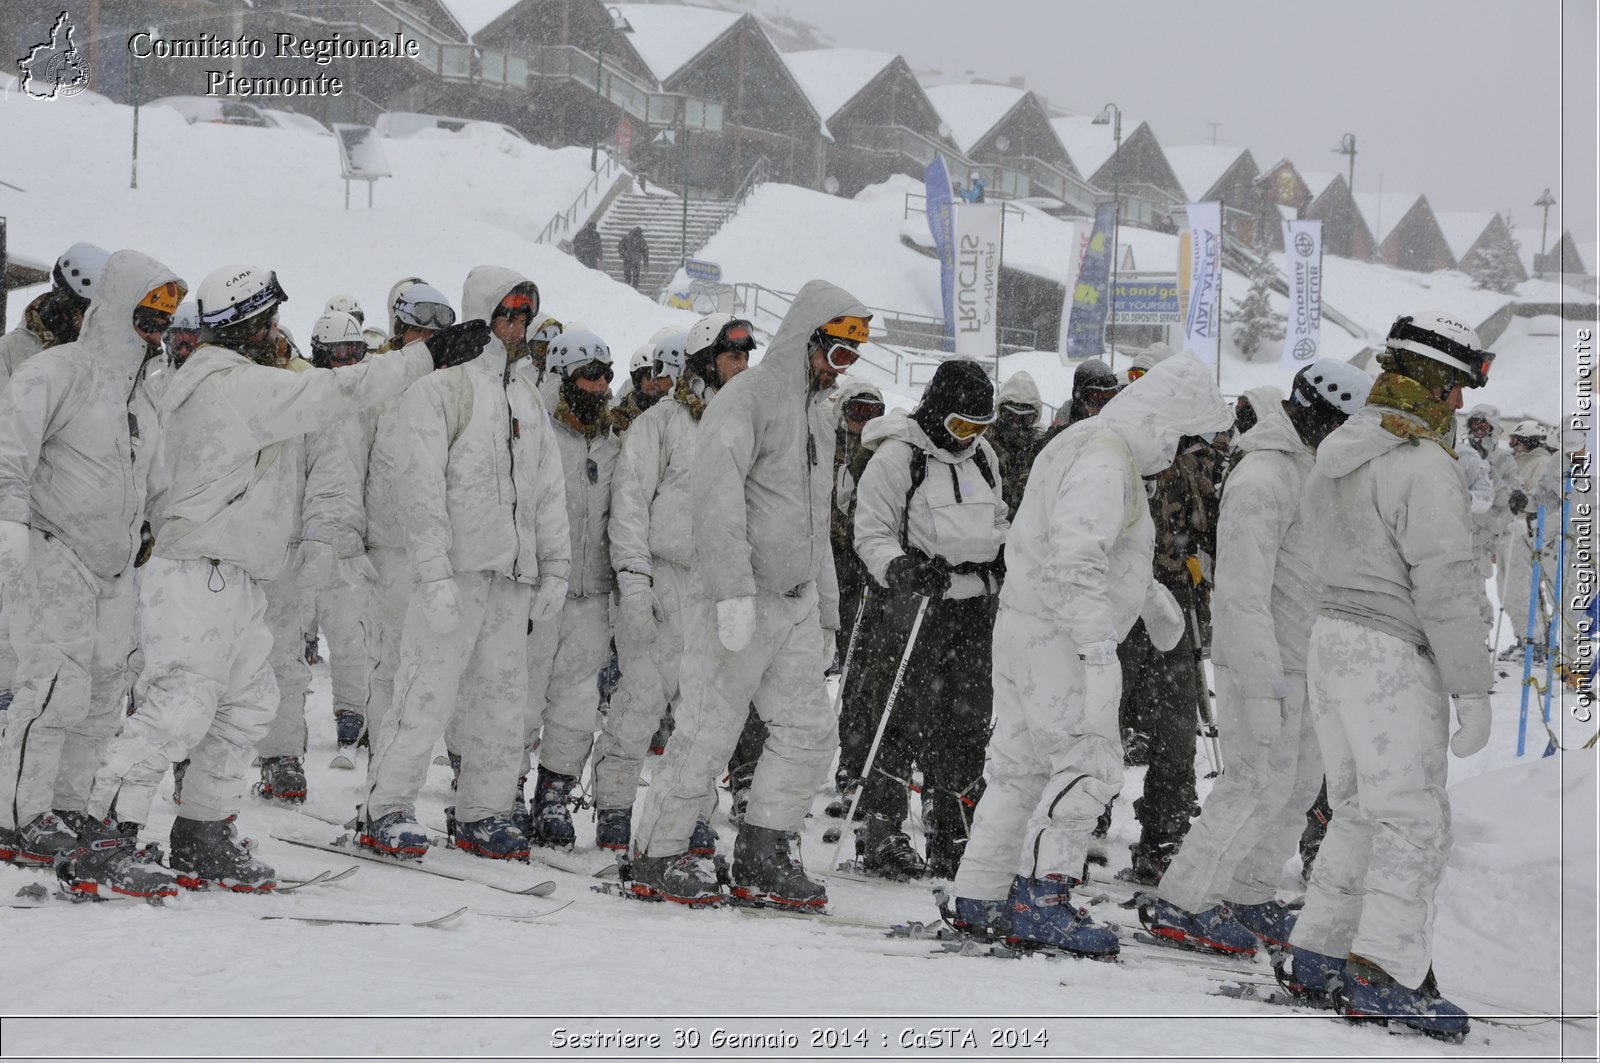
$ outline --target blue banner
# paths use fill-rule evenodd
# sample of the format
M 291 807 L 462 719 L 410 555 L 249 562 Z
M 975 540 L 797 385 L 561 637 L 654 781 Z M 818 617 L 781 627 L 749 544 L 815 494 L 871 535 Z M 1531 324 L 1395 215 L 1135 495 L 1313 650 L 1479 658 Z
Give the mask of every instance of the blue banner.
M 925 212 L 933 242 L 940 261 L 942 303 L 947 351 L 955 331 L 954 293 L 955 285 L 955 260 L 953 202 L 952 187 L 943 157 L 937 156 L 925 169 Z
M 1116 204 L 1112 202 L 1098 205 L 1093 231 L 1079 271 L 1073 297 L 1069 326 L 1067 352 L 1073 358 L 1098 356 L 1104 353 L 1104 327 L 1107 314 L 1107 291 L 1113 248 Z

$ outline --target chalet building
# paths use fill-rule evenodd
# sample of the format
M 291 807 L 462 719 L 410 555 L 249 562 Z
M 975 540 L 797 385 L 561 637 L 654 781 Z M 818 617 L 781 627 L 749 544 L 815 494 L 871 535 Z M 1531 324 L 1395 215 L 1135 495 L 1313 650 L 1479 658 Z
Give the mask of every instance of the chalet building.
M 1115 190 L 1121 204 L 1120 219 L 1124 225 L 1175 233 L 1173 212 L 1185 202 L 1183 189 L 1148 124 L 1124 117 L 1124 136 L 1119 150 L 1115 142 L 1113 123 L 1096 124 L 1092 118 L 1084 116 L 1053 117 L 1051 124 L 1071 158 L 1092 186 L 1108 192 Z
M 1232 238 L 1247 247 L 1281 248 L 1281 234 L 1275 224 L 1264 234 L 1260 232 L 1263 209 L 1263 196 L 1257 184 L 1259 169 L 1249 150 L 1228 146 L 1207 144 L 1165 148 L 1165 156 L 1186 192 L 1186 203 L 1219 202 L 1223 205 L 1223 230 Z
M 1425 196 L 1412 193 L 1361 193 L 1354 197 L 1378 241 L 1377 259 L 1398 268 L 1419 272 L 1429 272 L 1456 268 L 1457 262 Z
M 1351 195 L 1344 174 L 1303 172 L 1301 176 L 1311 196 L 1311 201 L 1301 212 L 1302 218 L 1322 221 L 1323 253 L 1365 261 L 1372 260 L 1376 255 L 1377 243 L 1360 209 Z
M 1522 263 L 1513 232 L 1498 213 L 1464 212 L 1438 212 L 1435 217 L 1460 270 L 1471 274 L 1486 266 L 1498 256 L 1505 262 L 1512 277 L 1519 283 L 1528 279 L 1527 269 Z
M 1518 225 L 1515 230 L 1515 236 L 1520 245 L 1519 250 L 1520 259 L 1528 275 L 1558 279 L 1563 274 L 1569 278 L 1592 274 L 1594 265 L 1585 261 L 1570 231 L 1565 229 L 1557 233 L 1554 228 L 1542 233 L 1539 225 Z M 1540 250 L 1541 238 L 1545 241 L 1546 248 L 1542 256 Z
M 953 171 L 952 180 L 966 185 L 976 175 L 984 178 L 988 194 L 1006 197 L 1044 196 L 1057 199 L 1078 214 L 1091 215 L 1101 191 L 1085 181 L 1053 130 L 1045 106 L 1035 94 L 1019 87 L 989 84 L 956 84 L 931 87 L 926 91 L 962 155 L 976 164 L 976 171 L 964 175 Z

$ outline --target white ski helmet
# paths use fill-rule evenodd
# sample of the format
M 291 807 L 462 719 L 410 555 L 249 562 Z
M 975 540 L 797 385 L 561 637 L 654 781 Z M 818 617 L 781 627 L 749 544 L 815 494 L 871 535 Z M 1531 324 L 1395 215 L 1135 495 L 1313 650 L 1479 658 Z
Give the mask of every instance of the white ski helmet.
M 381 349 L 389 340 L 389 336 L 380 328 L 376 326 L 369 326 L 363 329 L 363 337 L 369 352 L 375 352 Z
M 1490 362 L 1494 359 L 1494 353 L 1483 350 L 1476 331 L 1452 316 L 1438 312 L 1425 312 L 1415 315 L 1402 316 L 1395 321 L 1385 341 L 1387 350 L 1412 352 L 1461 372 L 1471 381 L 1464 386 L 1480 387 L 1487 383 Z
M 599 362 L 610 368 L 612 364 L 612 356 L 609 348 L 599 336 L 586 330 L 578 329 L 567 329 L 550 341 L 547 350 L 545 368 L 551 372 L 559 373 L 564 377 L 569 376 L 569 370 L 594 362 Z
M 637 348 L 630 360 L 630 376 L 640 370 L 650 368 L 653 363 L 654 347 L 649 341 Z
M 715 374 L 713 367 L 716 356 L 725 351 L 736 350 L 750 352 L 757 349 L 750 321 L 722 313 L 713 313 L 703 317 L 690 327 L 686 342 L 686 368 L 705 377 Z
M 1374 381 L 1365 372 L 1351 364 L 1337 359 L 1328 358 L 1318 360 L 1307 365 L 1296 374 L 1291 385 L 1291 401 L 1297 405 L 1308 407 L 1320 402 L 1330 405 L 1346 417 L 1354 414 L 1364 406 Z
M 396 323 L 395 331 L 398 336 L 407 327 L 437 330 L 455 324 L 456 316 L 447 296 L 432 285 L 418 281 L 405 286 L 398 294 L 393 303 L 393 312 Z
M 367 352 L 367 344 L 360 324 L 352 314 L 337 310 L 331 310 L 324 313 L 315 324 L 312 341 L 312 364 L 322 369 L 357 363 Z
M 111 255 L 99 246 L 85 242 L 79 242 L 68 248 L 58 259 L 53 269 L 52 278 L 57 288 L 70 293 L 86 304 L 93 299 L 95 281 Z
M 216 268 L 202 280 L 195 294 L 201 325 L 206 328 L 223 328 L 272 311 L 280 304 L 288 300 L 274 273 L 242 263 Z
M 686 333 L 676 330 L 664 330 L 656 334 L 652 354 L 653 372 L 655 376 L 668 378 L 675 382 L 680 378 L 686 366 L 688 337 Z
M 395 319 L 395 308 L 400 295 L 409 286 L 416 283 L 423 283 L 423 278 L 413 276 L 404 278 L 395 283 L 390 290 L 385 305 L 389 313 L 391 331 L 397 338 L 402 331 Z
M 1509 438 L 1527 441 L 1531 445 L 1543 445 L 1549 433 L 1548 427 L 1535 420 L 1527 419 L 1516 424 L 1509 434 Z
M 358 324 L 364 324 L 364 312 L 355 298 L 347 294 L 340 293 L 330 298 L 325 307 L 324 312 L 335 311 L 341 311 L 354 317 Z

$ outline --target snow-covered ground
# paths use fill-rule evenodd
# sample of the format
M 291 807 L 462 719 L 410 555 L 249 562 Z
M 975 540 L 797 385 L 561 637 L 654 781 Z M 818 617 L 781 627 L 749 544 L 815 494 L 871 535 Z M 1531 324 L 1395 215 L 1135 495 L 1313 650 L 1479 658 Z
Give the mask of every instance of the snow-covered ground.
M 1538 722 L 1525 759 L 1514 757 L 1520 673 L 1508 670 L 1495 695 L 1495 737 L 1482 755 L 1453 763 L 1456 847 L 1440 890 L 1435 959 L 1444 990 L 1483 1013 L 1526 1015 L 1479 1026 L 1459 1049 L 1211 995 L 1217 976 L 1187 963 L 1132 954 L 1123 965 L 929 956 L 930 946 L 852 926 L 631 903 L 590 893 L 590 879 L 541 868 L 472 866 L 509 884 L 554 878 L 558 895 L 538 901 L 368 863 L 344 883 L 277 897 L 184 895 L 162 909 L 108 905 L 0 911 L 0 1011 L 9 1016 L 69 1016 L 64 1022 L 6 1020 L 6 1055 L 318 1056 L 345 1053 L 441 1055 L 550 1052 L 552 1029 L 611 1030 L 645 1014 L 669 1038 L 697 1016 L 791 1016 L 720 1023 L 731 1029 L 794 1032 L 805 1054 L 813 1025 L 872 1032 L 865 1053 L 898 1051 L 902 1029 L 973 1028 L 984 1046 L 993 1026 L 1048 1030 L 1049 1048 L 1017 1055 L 1196 1055 L 1224 1058 L 1378 1057 L 1389 1054 L 1594 1058 L 1595 1023 L 1542 1017 L 1595 1012 L 1596 784 L 1592 724 L 1559 729 L 1568 753 L 1541 760 Z M 345 209 L 332 139 L 296 132 L 185 125 L 171 112 L 142 111 L 140 189 L 127 189 L 128 110 L 115 105 L 41 105 L 0 97 L 0 142 L 23 147 L 0 156 L 0 198 L 14 250 L 47 262 L 75 239 L 146 249 L 195 281 L 219 262 L 248 261 L 277 269 L 291 297 L 283 317 L 303 340 L 328 294 L 349 290 L 372 311 L 395 278 L 417 272 L 454 295 L 468 268 L 485 261 L 520 268 L 539 282 L 549 312 L 588 323 L 625 354 L 663 323 L 689 324 L 692 315 L 662 308 L 532 239 L 548 216 L 569 204 L 590 176 L 583 151 L 551 151 L 495 135 L 385 141 L 396 176 L 378 184 L 375 209 Z M 899 243 L 922 219 L 903 217 L 903 196 L 891 188 L 853 202 L 775 185 L 758 192 L 703 256 L 724 263 L 725 276 L 791 291 L 813 275 L 839 280 L 872 305 L 936 313 L 937 265 Z M 1498 304 L 1457 275 L 1417 276 L 1329 258 L 1328 301 L 1380 333 L 1398 310 L 1463 305 L 1484 317 Z M 323 820 L 249 800 L 240 822 L 286 878 L 351 862 L 273 840 L 271 833 L 329 839 L 338 831 Z M 338 821 L 353 811 L 361 774 L 328 770 L 333 744 L 327 672 L 319 666 L 310 702 L 312 811 Z M 831 880 L 834 918 L 886 922 L 935 917 L 925 888 Z M 451 929 L 311 925 L 253 918 L 266 913 L 416 919 L 471 907 Z M 1506 374 L 1503 358 L 1487 397 L 1509 409 L 1555 400 L 1533 360 Z M 1028 368 L 1052 403 L 1064 397 L 1071 376 L 1052 352 L 1011 355 L 1003 372 Z M 1133 768 L 1119 802 L 1111 846 L 1112 870 L 1125 864 L 1142 770 Z M 1227 356 L 1226 390 L 1282 380 L 1282 371 Z M 422 793 L 421 816 L 437 824 L 449 799 L 447 771 L 438 768 Z M 827 865 L 821 794 L 804 848 L 812 869 Z M 0 866 L 0 898 L 48 876 Z M 1156 268 L 1157 234 L 1137 235 L 1140 268 Z M 163 797 L 147 836 L 164 838 L 174 808 Z M 532 924 L 491 919 L 488 914 L 537 913 L 572 904 Z M 257 1023 L 210 1023 L 203 1016 L 267 1016 Z M 353 1017 L 351 1021 L 273 1019 L 281 1014 Z M 593 821 L 580 817 L 580 841 L 592 846 Z M 87 1015 L 184 1017 L 84 1021 Z M 24 299 L 13 295 L 8 326 L 16 324 Z M 1125 921 L 1129 914 L 1103 903 L 1102 916 Z M 891 377 L 891 401 L 910 401 Z

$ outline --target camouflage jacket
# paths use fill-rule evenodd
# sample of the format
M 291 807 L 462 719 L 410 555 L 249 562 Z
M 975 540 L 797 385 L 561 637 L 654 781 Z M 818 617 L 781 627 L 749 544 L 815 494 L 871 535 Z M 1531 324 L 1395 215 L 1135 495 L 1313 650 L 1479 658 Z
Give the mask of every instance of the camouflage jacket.
M 1034 428 L 1027 428 L 1019 431 L 1005 432 L 997 427 L 985 435 L 998 458 L 1003 497 L 1008 509 L 1008 520 L 1014 517 L 1021 502 L 1033 461 L 1042 447 L 1044 436 Z
M 612 426 L 618 434 L 623 433 L 648 408 L 640 405 L 640 392 L 636 389 L 630 391 L 621 401 L 610 409 Z
M 1154 576 L 1164 585 L 1195 584 L 1187 560 L 1203 553 L 1208 558 L 1215 558 L 1219 498 L 1216 486 L 1221 455 L 1209 448 L 1198 453 L 1181 454 L 1173 466 L 1147 481 L 1151 514 L 1155 527 Z

